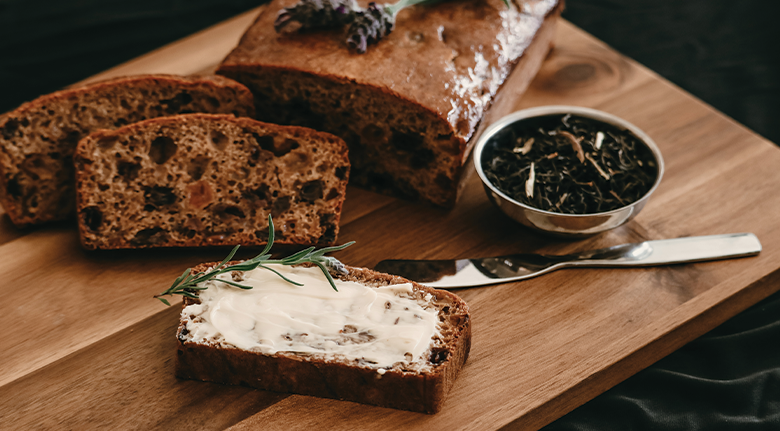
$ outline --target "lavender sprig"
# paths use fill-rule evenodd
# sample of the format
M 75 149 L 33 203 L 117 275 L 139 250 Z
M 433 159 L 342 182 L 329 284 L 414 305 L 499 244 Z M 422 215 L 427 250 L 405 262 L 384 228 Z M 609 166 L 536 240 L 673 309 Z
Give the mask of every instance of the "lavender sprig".
M 353 0 L 302 0 L 293 6 L 288 8 L 283 8 L 279 13 L 274 23 L 274 27 L 277 32 L 288 31 L 338 27 L 348 24 L 354 20 L 355 15 L 359 8 Z M 293 29 L 289 26 L 296 21 L 299 24 L 297 28 Z
M 300 0 L 296 5 L 281 10 L 274 24 L 277 32 L 286 31 L 290 29 L 289 25 L 294 22 L 300 23 L 297 29 L 333 28 L 348 25 L 347 34 L 347 45 L 359 54 L 365 53 L 369 45 L 374 44 L 391 33 L 394 28 L 397 14 L 404 8 L 419 4 L 428 4 L 435 3 L 442 0 L 403 0 L 390 4 L 378 4 L 372 1 L 366 9 L 362 9 L 352 0 Z
M 390 33 L 394 29 L 396 12 L 393 12 L 393 7 L 386 5 L 378 5 L 374 2 L 371 2 L 367 9 L 356 12 L 354 20 L 351 23 L 347 31 L 347 43 L 350 48 L 361 54 L 366 52 L 368 45 L 376 43 Z

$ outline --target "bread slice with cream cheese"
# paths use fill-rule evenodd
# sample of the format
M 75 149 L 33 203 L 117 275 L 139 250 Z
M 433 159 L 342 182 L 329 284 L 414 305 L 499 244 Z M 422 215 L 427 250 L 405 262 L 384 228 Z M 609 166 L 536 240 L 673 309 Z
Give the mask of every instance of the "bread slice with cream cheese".
M 437 413 L 468 356 L 472 337 L 468 305 L 453 293 L 434 289 L 397 277 L 362 268 L 346 267 L 346 274 L 332 273 L 339 291 L 333 290 L 318 267 L 276 265 L 273 269 L 304 286 L 296 286 L 283 280 L 271 271 L 261 268 L 245 273 L 225 273 L 218 277 L 254 287 L 247 291 L 215 280 L 206 282 L 207 289 L 199 292 L 199 299 L 186 298 L 177 334 L 178 344 L 176 371 L 177 377 L 252 387 L 260 389 L 344 400 L 384 407 L 428 413 Z M 193 272 L 205 271 L 214 265 L 200 265 Z

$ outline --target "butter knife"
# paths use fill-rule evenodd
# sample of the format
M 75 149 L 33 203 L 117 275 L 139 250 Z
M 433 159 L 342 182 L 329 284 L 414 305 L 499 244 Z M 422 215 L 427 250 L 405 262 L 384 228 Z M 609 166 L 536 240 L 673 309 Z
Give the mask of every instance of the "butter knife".
M 647 241 L 565 255 L 522 254 L 472 259 L 444 260 L 385 260 L 378 263 L 374 270 L 404 277 L 435 288 L 460 288 L 481 286 L 527 279 L 562 268 L 579 267 L 637 267 L 687 263 L 753 256 L 761 252 L 761 245 L 757 237 L 751 233 L 728 234 Z

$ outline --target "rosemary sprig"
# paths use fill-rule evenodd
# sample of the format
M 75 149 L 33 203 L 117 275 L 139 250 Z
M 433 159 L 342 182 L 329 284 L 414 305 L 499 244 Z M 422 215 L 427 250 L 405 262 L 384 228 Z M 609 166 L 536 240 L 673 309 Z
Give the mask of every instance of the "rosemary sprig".
M 269 237 L 268 242 L 262 252 L 255 257 L 234 265 L 227 265 L 241 246 L 236 245 L 229 254 L 220 264 L 208 271 L 193 274 L 191 268 L 186 269 L 173 283 L 170 288 L 154 296 L 166 305 L 172 305 L 162 296 L 180 295 L 192 298 L 198 298 L 197 292 L 206 289 L 198 284 L 213 279 L 221 274 L 236 271 L 244 272 L 253 270 L 259 267 L 271 271 L 286 281 L 297 286 L 302 286 L 302 284 L 288 278 L 266 265 L 277 264 L 291 266 L 306 263 L 314 264 L 321 269 L 333 289 L 338 291 L 334 281 L 328 270 L 329 267 L 343 273 L 347 272 L 343 264 L 335 258 L 324 255 L 328 253 L 341 250 L 355 243 L 354 241 L 338 246 L 326 247 L 318 250 L 313 246 L 282 259 L 271 259 L 270 251 L 274 240 L 274 227 L 272 219 L 269 214 Z M 218 281 L 243 289 L 250 289 L 253 287 L 227 280 L 219 279 Z

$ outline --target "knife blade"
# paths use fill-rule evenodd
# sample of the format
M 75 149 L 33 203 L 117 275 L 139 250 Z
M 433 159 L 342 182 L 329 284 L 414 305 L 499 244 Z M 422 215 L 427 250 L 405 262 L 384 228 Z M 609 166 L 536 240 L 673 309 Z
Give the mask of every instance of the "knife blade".
M 375 270 L 403 277 L 431 287 L 447 289 L 454 288 L 475 287 L 522 280 L 567 267 L 640 267 L 697 262 L 753 256 L 759 254 L 762 248 L 759 239 L 752 233 L 728 234 L 691 237 L 647 241 L 565 255 L 521 254 L 471 259 L 441 260 L 383 260 L 376 265 Z

